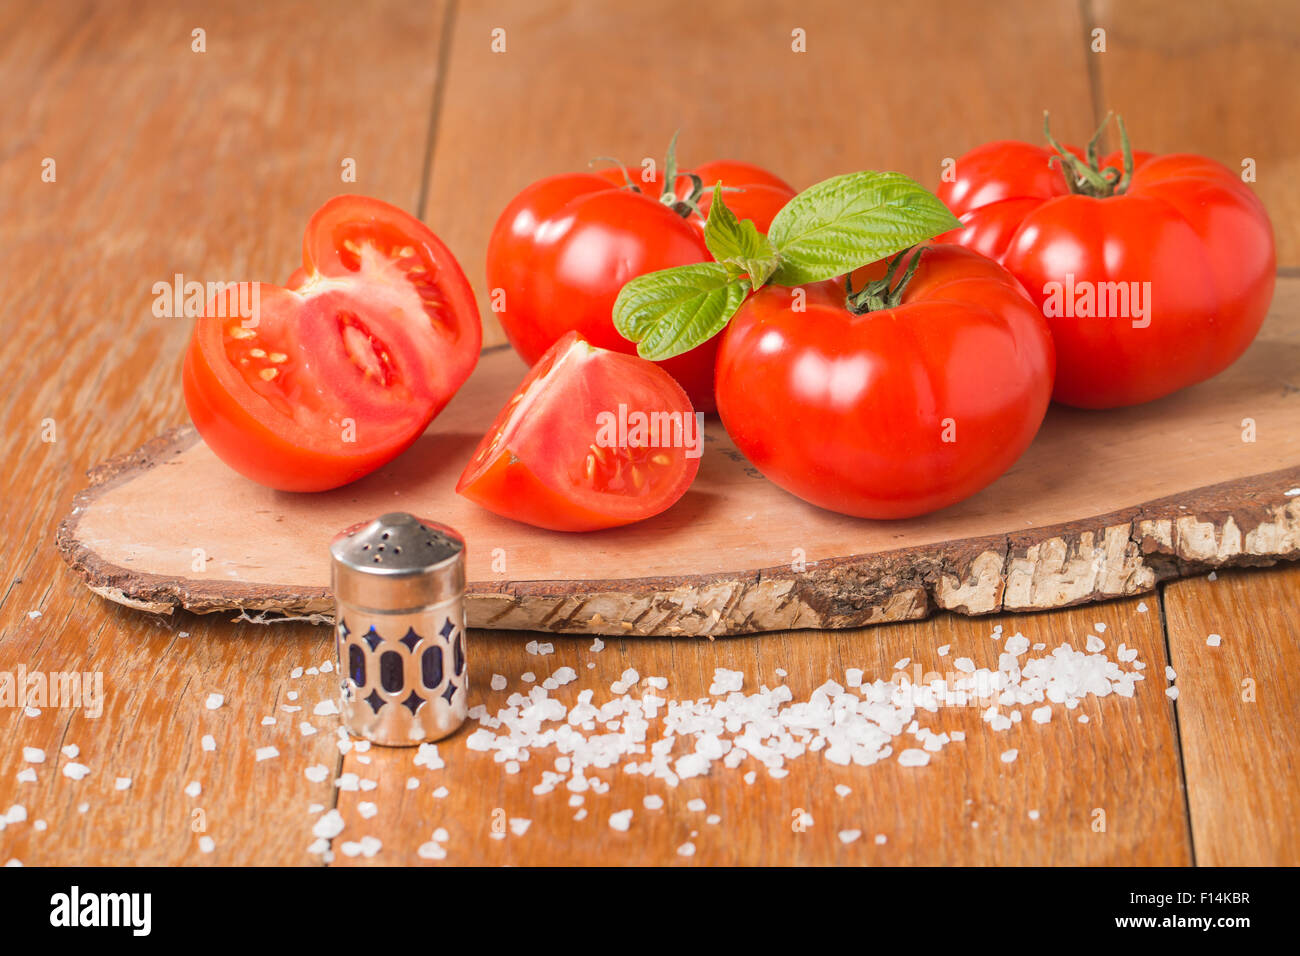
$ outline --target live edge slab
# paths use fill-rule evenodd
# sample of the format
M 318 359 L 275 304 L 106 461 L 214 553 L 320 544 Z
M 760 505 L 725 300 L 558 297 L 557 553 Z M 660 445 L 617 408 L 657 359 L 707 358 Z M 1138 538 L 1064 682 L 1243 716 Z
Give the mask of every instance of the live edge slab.
M 972 499 L 927 517 L 891 523 L 852 519 L 807 505 L 766 481 L 737 451 L 716 419 L 709 421 L 699 478 L 679 504 L 657 518 L 625 528 L 578 535 L 543 531 L 496 517 L 454 494 L 454 484 L 471 451 L 526 370 L 509 348 L 486 351 L 473 377 L 412 449 L 381 471 L 337 491 L 308 495 L 277 492 L 255 485 L 222 465 L 188 426 L 177 427 L 135 451 L 97 466 L 57 532 L 65 560 L 95 593 L 122 604 L 156 613 L 238 611 L 261 621 L 286 616 L 328 621 L 332 606 L 326 544 L 339 529 L 384 512 L 402 510 L 450 524 L 467 538 L 469 626 L 618 635 L 710 636 L 791 628 L 843 628 L 925 617 L 936 609 L 975 614 L 1055 608 L 1151 591 L 1159 581 L 1225 566 L 1262 565 L 1300 557 L 1300 279 L 1280 278 L 1273 308 L 1257 341 L 1239 362 L 1212 381 L 1138 408 L 1093 413 L 1053 406 L 1034 445 L 1006 475 Z

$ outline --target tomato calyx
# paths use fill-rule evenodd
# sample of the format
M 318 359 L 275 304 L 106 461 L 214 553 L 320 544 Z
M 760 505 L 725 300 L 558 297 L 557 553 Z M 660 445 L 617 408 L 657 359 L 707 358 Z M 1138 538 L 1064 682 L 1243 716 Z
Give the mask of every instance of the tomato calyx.
M 1123 171 L 1110 167 L 1102 168 L 1099 163 L 1098 146 L 1100 139 L 1114 114 L 1109 112 L 1088 143 L 1085 151 L 1086 159 L 1082 159 L 1062 146 L 1050 132 L 1049 112 L 1044 110 L 1044 134 L 1047 141 L 1057 154 L 1049 163 L 1059 163 L 1071 193 L 1098 198 L 1107 198 L 1126 193 L 1135 166 L 1131 145 L 1122 116 L 1115 116 L 1120 135 L 1123 160 Z
M 905 289 L 915 274 L 926 247 L 911 246 L 890 259 L 886 273 L 882 278 L 870 281 L 856 292 L 852 287 L 852 273 L 845 276 L 846 307 L 853 315 L 861 315 L 894 308 L 901 304 Z M 895 284 L 894 277 L 902 263 L 910 254 L 911 260 Z
M 659 201 L 687 220 L 693 215 L 702 215 L 698 204 L 704 190 L 702 178 L 693 172 L 685 172 L 680 174 L 690 180 L 691 188 L 685 197 L 678 197 L 676 190 L 676 183 L 679 176 L 676 157 L 676 148 L 679 131 L 675 131 L 671 139 L 666 153 L 664 167 L 664 186 Z

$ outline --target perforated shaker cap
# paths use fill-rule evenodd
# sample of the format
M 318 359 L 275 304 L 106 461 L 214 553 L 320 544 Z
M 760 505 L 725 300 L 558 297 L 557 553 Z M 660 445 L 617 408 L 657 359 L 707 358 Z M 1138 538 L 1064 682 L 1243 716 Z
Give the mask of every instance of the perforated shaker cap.
M 331 543 L 333 591 L 337 602 L 370 611 L 398 613 L 451 600 L 463 595 L 465 584 L 465 541 L 459 534 L 448 526 L 401 512 L 393 512 L 351 527 L 338 534 Z

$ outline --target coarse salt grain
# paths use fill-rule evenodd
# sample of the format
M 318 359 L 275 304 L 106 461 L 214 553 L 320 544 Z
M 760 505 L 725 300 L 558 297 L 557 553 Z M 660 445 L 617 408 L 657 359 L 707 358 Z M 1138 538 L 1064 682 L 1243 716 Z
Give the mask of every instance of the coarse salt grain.
M 437 770 L 445 767 L 445 762 L 440 756 L 437 744 L 433 743 L 422 743 L 419 747 L 413 761 L 415 766 L 423 766 L 430 770 Z
M 839 831 L 838 837 L 842 843 L 847 845 L 856 841 L 862 836 L 862 831 L 858 829 L 848 829 Z
M 259 762 L 277 757 L 279 753 L 278 749 L 273 746 L 267 746 L 265 747 L 257 748 L 255 752 L 255 759 Z
M 949 644 L 945 644 L 938 647 L 937 652 L 938 656 L 943 657 L 947 656 L 949 653 L 951 645 Z
M 215 849 L 216 845 L 214 839 L 210 836 L 204 835 L 199 838 L 198 843 L 201 852 L 208 854 L 212 853 Z
M 842 798 L 848 795 L 852 790 L 848 785 L 840 784 L 834 788 L 837 795 Z
M 88 767 L 79 763 L 69 763 L 64 765 L 62 773 L 66 776 L 74 780 L 81 780 L 90 772 Z
M 189 797 L 194 798 L 198 797 L 201 792 L 201 784 L 197 781 L 190 781 L 183 790 Z
M 1018 756 L 1018 749 L 1012 748 L 1003 752 L 1000 756 L 1001 761 L 1008 764 L 1014 762 Z
M 490 681 L 491 690 L 498 691 L 505 689 L 508 685 L 508 680 L 504 675 L 498 674 L 493 674 Z
M 609 817 L 609 827 L 618 831 L 626 831 L 629 829 L 633 814 L 631 809 L 626 809 L 612 813 Z
M 1222 636 L 1216 633 L 1211 633 L 1208 637 L 1206 642 L 1207 646 L 1214 647 L 1221 646 Z
M 1179 689 L 1175 686 L 1171 685 L 1164 691 L 1170 700 L 1176 700 L 1179 695 Z
M 319 818 L 313 826 L 312 833 L 316 837 L 326 839 L 332 839 L 337 836 L 343 831 L 345 824 L 343 817 L 337 809 L 331 809 Z
M 40 764 L 44 762 L 46 758 L 45 751 L 41 749 L 32 747 L 23 747 L 22 753 L 24 761 L 28 763 Z
M 211 692 L 206 699 L 205 705 L 208 710 L 215 710 L 221 707 L 224 703 L 224 695 L 216 692 Z

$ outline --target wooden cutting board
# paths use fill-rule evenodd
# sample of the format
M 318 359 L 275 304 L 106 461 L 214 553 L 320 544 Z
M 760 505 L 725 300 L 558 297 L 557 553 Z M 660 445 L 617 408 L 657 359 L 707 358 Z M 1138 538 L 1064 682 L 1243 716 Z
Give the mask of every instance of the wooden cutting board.
M 388 511 L 403 510 L 451 524 L 468 540 L 468 613 L 471 626 L 622 635 L 712 635 L 800 627 L 847 627 L 924 617 L 938 607 L 966 614 L 1046 609 L 1150 591 L 1161 580 L 1227 565 L 1262 565 L 1300 557 L 1300 279 L 1280 279 L 1272 314 L 1244 359 L 1214 380 L 1145 406 L 1102 413 L 1053 407 L 1034 445 L 1004 477 L 972 499 L 928 517 L 888 523 L 849 518 L 809 506 L 768 483 L 736 450 L 715 418 L 708 428 L 699 478 L 670 512 L 632 527 L 579 535 L 541 531 L 487 513 L 452 493 L 462 465 L 526 369 L 509 348 L 486 351 L 473 377 L 415 446 L 391 465 L 351 486 L 318 495 L 274 492 L 247 481 L 217 461 L 189 426 L 174 429 L 136 451 L 96 467 L 58 532 L 58 544 L 67 561 L 94 591 L 121 604 L 154 612 L 239 610 L 255 617 L 310 616 L 325 622 L 331 607 L 327 543 L 338 529 Z

